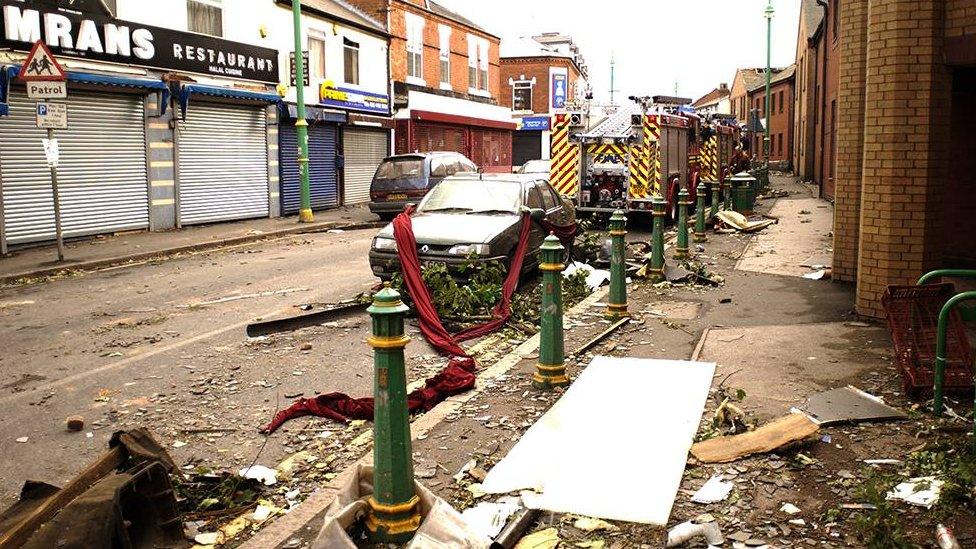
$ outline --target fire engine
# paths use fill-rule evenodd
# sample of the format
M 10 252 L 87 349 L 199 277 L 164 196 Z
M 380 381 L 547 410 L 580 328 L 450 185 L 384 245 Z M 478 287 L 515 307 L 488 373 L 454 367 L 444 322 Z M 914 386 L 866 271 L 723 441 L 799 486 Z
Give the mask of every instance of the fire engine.
M 698 123 L 697 116 L 682 113 L 674 106 L 687 105 L 691 100 L 658 96 L 644 101 L 633 97 L 635 103 L 619 107 L 617 111 L 588 131 L 581 127 L 579 115 L 570 113 L 555 115 L 552 132 L 550 181 L 561 194 L 574 198 L 578 211 L 608 213 L 620 208 L 626 211 L 651 212 L 654 195 L 666 199 L 671 217 L 676 217 L 678 193 L 681 187 L 687 188 L 694 200 L 697 178 L 689 168 L 690 144 Z

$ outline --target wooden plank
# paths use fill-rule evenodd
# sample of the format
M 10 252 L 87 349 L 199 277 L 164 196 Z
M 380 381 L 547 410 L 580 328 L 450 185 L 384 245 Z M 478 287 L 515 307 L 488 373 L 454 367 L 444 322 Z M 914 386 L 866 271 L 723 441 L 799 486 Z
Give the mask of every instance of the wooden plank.
M 22 546 L 37 529 L 56 515 L 63 507 L 86 491 L 94 484 L 109 474 L 121 465 L 127 457 L 125 449 L 120 446 L 109 451 L 75 477 L 64 487 L 43 503 L 22 521 L 0 537 L 0 549 L 10 549 Z
M 704 463 L 723 463 L 733 461 L 752 454 L 769 452 L 793 442 L 805 439 L 818 431 L 820 427 L 803 414 L 792 414 L 777 419 L 753 431 L 731 436 L 716 437 L 693 445 L 691 451 L 695 458 Z

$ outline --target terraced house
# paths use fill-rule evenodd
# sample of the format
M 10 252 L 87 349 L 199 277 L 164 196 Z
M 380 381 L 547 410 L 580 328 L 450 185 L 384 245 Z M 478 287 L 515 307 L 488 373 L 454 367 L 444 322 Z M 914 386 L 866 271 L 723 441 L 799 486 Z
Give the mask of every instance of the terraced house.
M 516 126 L 508 109 L 499 105 L 499 38 L 472 21 L 432 1 L 426 0 L 349 0 L 371 16 L 384 22 L 390 35 L 390 58 L 396 128 L 395 149 L 397 153 L 442 150 L 461 152 L 486 171 L 508 172 L 512 166 L 512 133 Z

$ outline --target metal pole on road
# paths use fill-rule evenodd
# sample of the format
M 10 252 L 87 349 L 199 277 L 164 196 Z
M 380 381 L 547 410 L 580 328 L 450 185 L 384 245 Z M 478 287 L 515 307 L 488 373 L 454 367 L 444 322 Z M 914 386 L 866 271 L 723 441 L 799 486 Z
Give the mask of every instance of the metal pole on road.
M 372 336 L 367 339 L 374 350 L 374 493 L 368 500 L 368 510 L 366 524 L 370 540 L 376 543 L 403 543 L 410 540 L 420 525 L 419 498 L 415 491 L 407 397 L 404 349 L 410 338 L 404 334 L 404 315 L 409 309 L 402 301 L 398 292 L 388 287 L 375 294 L 372 306 L 367 309 L 372 318 Z
M 607 318 L 616 319 L 629 317 L 627 300 L 626 277 L 626 265 L 625 260 L 626 248 L 625 237 L 627 233 L 626 228 L 627 219 L 624 211 L 618 209 L 614 211 L 610 219 L 611 257 L 610 289 L 606 314 Z
M 54 210 L 55 226 L 58 259 L 59 263 L 64 261 L 64 248 L 60 207 L 59 189 L 56 164 L 52 162 L 50 168 L 52 187 L 52 193 Z M 54 130 L 48 127 L 47 132 L 48 142 L 53 144 L 54 140 Z
M 694 233 L 694 242 L 707 242 L 707 236 L 705 232 L 705 194 L 707 190 L 705 183 L 700 181 L 696 189 L 697 194 L 696 201 L 696 219 Z
M 768 166 L 771 149 L 771 131 L 770 126 L 771 104 L 771 25 L 774 13 L 774 9 L 772 4 L 772 0 L 768 0 L 768 4 L 765 10 L 765 16 L 767 20 L 767 49 L 766 72 L 765 97 L 765 104 L 764 108 L 765 114 L 766 124 L 764 139 L 764 150 L 765 160 Z
M 298 160 L 300 179 L 300 199 L 299 222 L 308 223 L 314 221 L 310 200 L 308 132 L 304 96 L 304 60 L 302 43 L 301 20 L 301 0 L 293 0 L 292 4 L 294 32 L 295 80 L 297 109 L 296 132 L 299 145 Z
M 538 361 L 532 383 L 536 389 L 545 390 L 568 385 L 570 381 L 565 372 L 565 362 L 562 299 L 561 290 L 562 272 L 565 267 L 561 260 L 565 249 L 554 235 L 549 235 L 540 248 L 541 262 L 539 269 L 542 273 L 542 308 L 540 316 L 540 347 Z

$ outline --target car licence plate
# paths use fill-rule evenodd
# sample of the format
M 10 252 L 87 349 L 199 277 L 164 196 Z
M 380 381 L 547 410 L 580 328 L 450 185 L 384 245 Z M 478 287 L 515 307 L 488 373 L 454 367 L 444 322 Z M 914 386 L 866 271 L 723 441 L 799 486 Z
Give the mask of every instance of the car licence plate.
M 397 201 L 404 200 L 408 199 L 406 194 L 399 193 L 395 193 L 393 194 L 389 194 L 387 195 L 387 199 L 391 201 Z

